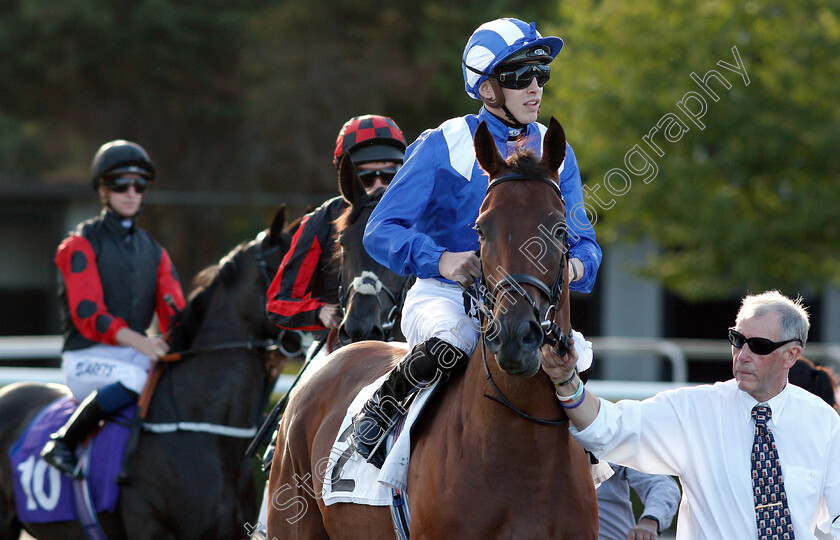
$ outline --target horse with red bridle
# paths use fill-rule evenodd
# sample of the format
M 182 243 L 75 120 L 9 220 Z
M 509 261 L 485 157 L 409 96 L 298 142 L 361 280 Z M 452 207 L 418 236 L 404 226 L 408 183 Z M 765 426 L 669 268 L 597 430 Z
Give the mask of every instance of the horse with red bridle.
M 476 223 L 481 251 L 483 300 L 476 301 L 481 317 L 482 338 L 463 373 L 452 377 L 422 414 L 411 431 L 412 446 L 406 495 L 410 505 L 410 535 L 415 538 L 490 538 L 577 539 L 597 537 L 598 525 L 595 490 L 586 453 L 569 435 L 568 420 L 547 377 L 540 369 L 540 347 L 547 341 L 561 341 L 570 331 L 564 203 L 556 174 L 565 157 L 566 141 L 561 125 L 553 118 L 544 139 L 541 159 L 523 150 L 505 162 L 484 124 L 475 131 L 475 149 L 478 162 L 491 178 Z M 386 538 L 395 535 L 389 508 L 347 503 L 325 505 L 321 497 L 327 467 L 334 457 L 329 454 L 351 401 L 361 389 L 391 370 L 408 351 L 406 347 L 388 343 L 360 342 L 340 348 L 294 390 L 281 425 L 270 478 L 269 538 Z M 541 239 L 544 249 L 538 261 L 519 248 L 540 237 L 549 230 L 553 237 Z

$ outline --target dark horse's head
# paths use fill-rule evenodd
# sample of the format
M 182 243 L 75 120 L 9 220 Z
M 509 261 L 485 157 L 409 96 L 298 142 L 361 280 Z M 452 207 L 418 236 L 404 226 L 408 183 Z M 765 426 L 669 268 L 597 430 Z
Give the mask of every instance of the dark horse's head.
M 399 318 L 408 284 L 408 278 L 396 274 L 370 257 L 363 245 L 362 241 L 367 220 L 384 193 L 383 187 L 370 194 L 366 193 L 351 160 L 346 156 L 340 163 L 339 182 L 341 192 L 348 205 L 345 211 L 336 221 L 336 231 L 338 241 L 341 270 L 341 287 L 340 296 L 344 317 L 338 329 L 338 338 L 342 346 L 355 341 L 369 340 L 391 341 L 403 339 L 399 326 Z
M 300 352 L 300 332 L 284 332 L 268 320 L 265 309 L 266 295 L 272 279 L 289 247 L 295 224 L 284 230 L 285 207 L 281 207 L 276 213 L 269 228 L 259 233 L 255 239 L 238 245 L 217 263 L 202 270 L 193 280 L 193 289 L 171 337 L 173 350 L 190 350 L 204 324 L 218 325 L 219 332 L 210 332 L 228 342 L 232 339 L 248 339 L 259 341 L 276 339 L 281 353 L 285 356 L 297 356 Z M 218 314 L 209 322 L 208 315 L 211 311 Z M 216 307 L 213 302 L 225 304 Z
M 545 341 L 549 321 L 555 321 L 564 332 L 568 332 L 568 284 L 564 278 L 567 262 L 565 206 L 558 183 L 558 169 L 565 159 L 566 147 L 565 133 L 559 122 L 552 118 L 544 140 L 541 160 L 524 148 L 505 161 L 485 124 L 479 125 L 474 140 L 477 160 L 490 177 L 487 193 L 476 221 L 476 228 L 479 237 L 486 317 L 484 344 L 495 356 L 500 367 L 510 375 L 533 376 L 540 368 L 539 348 Z

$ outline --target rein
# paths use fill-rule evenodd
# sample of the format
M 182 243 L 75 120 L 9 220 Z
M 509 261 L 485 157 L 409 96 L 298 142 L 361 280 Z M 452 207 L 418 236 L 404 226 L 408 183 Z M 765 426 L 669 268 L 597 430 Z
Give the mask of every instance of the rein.
M 493 306 L 499 302 L 499 295 L 504 295 L 515 291 L 521 295 L 531 307 L 542 331 L 542 344 L 553 345 L 559 354 L 564 355 L 569 351 L 569 338 L 555 322 L 553 316 L 557 309 L 565 281 L 565 271 L 561 270 L 558 274 L 554 284 L 550 287 L 541 280 L 528 274 L 507 274 L 488 291 L 488 295 L 477 298 L 470 294 L 468 289 L 464 289 L 465 303 L 470 299 L 476 304 L 480 319 L 481 339 L 481 355 L 486 378 L 497 395 L 484 394 L 485 397 L 503 405 L 529 421 L 544 425 L 557 426 L 566 424 L 570 419 L 565 415 L 555 420 L 544 419 L 532 416 L 518 408 L 505 396 L 492 377 L 487 360 L 485 339 L 486 335 L 486 322 L 492 319 Z M 565 202 L 558 183 L 549 177 L 541 176 L 529 176 L 516 172 L 510 172 L 496 178 L 488 184 L 486 195 L 501 183 L 514 180 L 529 180 L 538 181 L 550 185 L 563 203 Z M 543 318 L 536 302 L 521 285 L 531 285 L 549 299 L 549 305 Z M 566 266 L 568 259 L 567 243 L 563 253 L 561 268 Z M 482 264 L 480 271 L 481 283 L 489 283 L 485 276 Z

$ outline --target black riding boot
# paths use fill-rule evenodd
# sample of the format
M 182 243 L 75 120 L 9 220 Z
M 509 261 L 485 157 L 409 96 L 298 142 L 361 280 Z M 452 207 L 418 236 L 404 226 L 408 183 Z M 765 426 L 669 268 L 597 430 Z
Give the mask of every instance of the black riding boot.
M 353 418 L 353 435 L 352 444 L 357 452 L 370 463 L 380 469 L 384 462 L 385 454 L 380 442 L 404 413 L 407 400 L 414 392 L 427 386 L 439 376 L 443 383 L 455 368 L 466 364 L 468 357 L 463 351 L 438 338 L 432 338 L 427 341 L 416 345 L 412 350 L 389 375 L 382 385 L 364 405 L 361 412 Z
M 104 410 L 97 400 L 97 392 L 92 392 L 79 406 L 70 417 L 66 424 L 50 437 L 50 441 L 45 446 L 41 452 L 41 456 L 44 461 L 74 478 L 81 478 L 81 473 L 77 469 L 77 459 L 75 453 L 76 447 L 99 425 L 100 421 L 109 417 L 110 413 Z

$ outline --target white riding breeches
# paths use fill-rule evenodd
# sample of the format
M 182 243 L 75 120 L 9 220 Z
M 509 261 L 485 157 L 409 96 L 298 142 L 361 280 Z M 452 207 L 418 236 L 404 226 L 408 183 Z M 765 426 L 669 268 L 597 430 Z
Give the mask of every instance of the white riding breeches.
M 115 346 L 98 344 L 88 348 L 72 351 L 67 351 L 62 354 L 62 369 L 65 377 L 65 381 L 77 401 L 81 401 L 91 393 L 115 382 L 120 382 L 127 388 L 137 393 L 141 393 L 146 381 L 151 363 L 151 358 L 129 347 Z
M 403 309 L 401 328 L 410 348 L 435 336 L 445 341 L 470 355 L 476 347 L 479 337 L 479 327 L 477 321 L 465 313 L 462 289 L 456 284 L 445 283 L 434 279 L 417 279 L 407 294 Z

